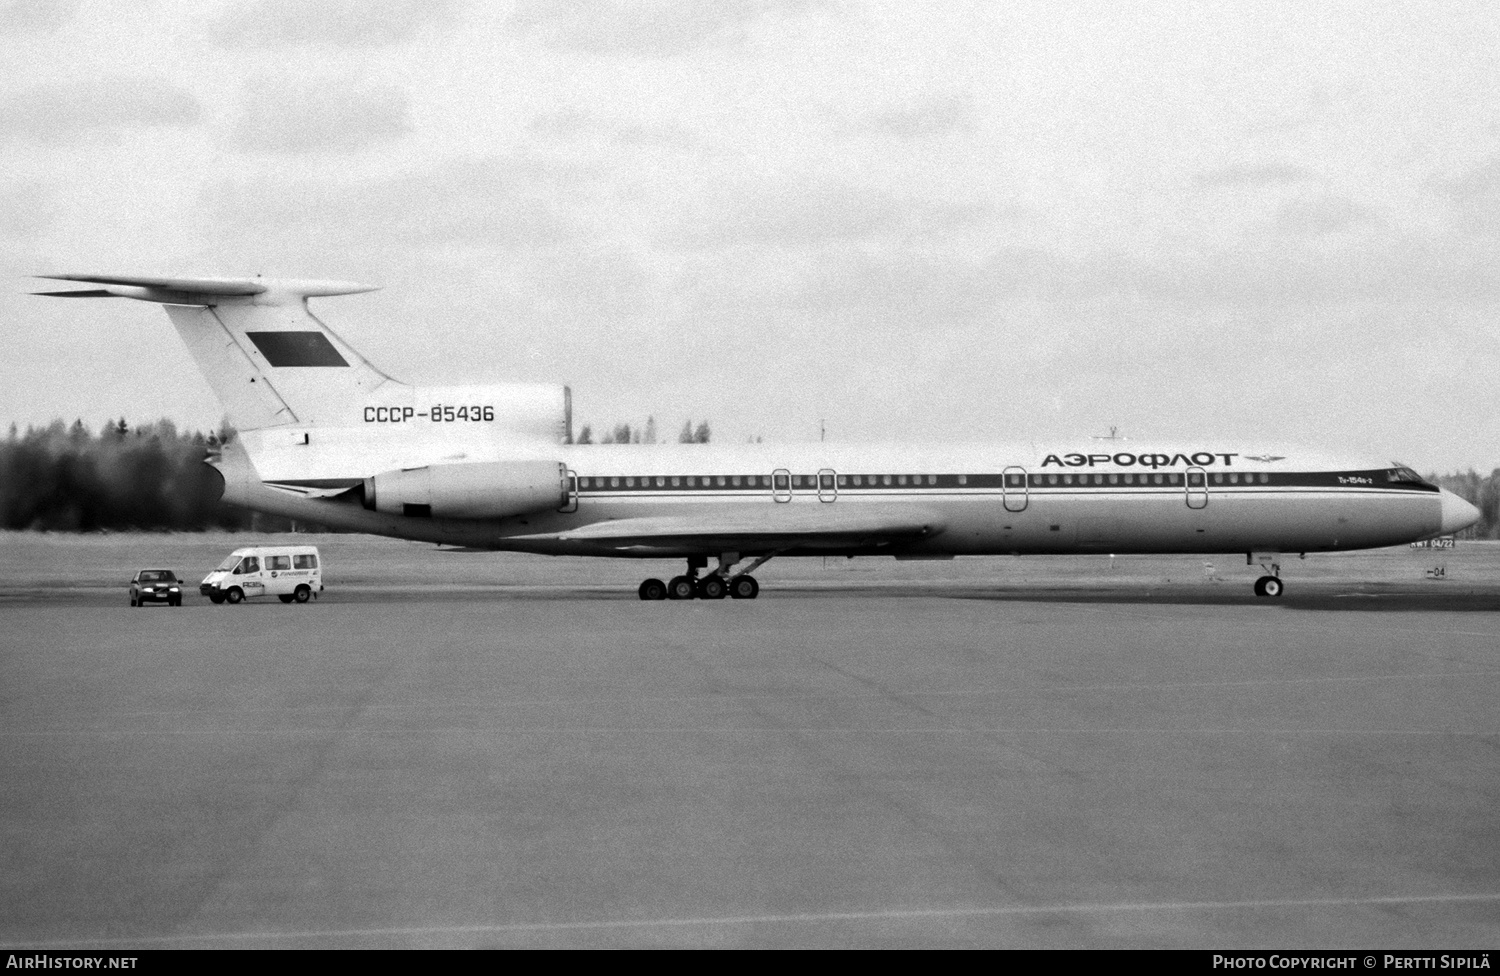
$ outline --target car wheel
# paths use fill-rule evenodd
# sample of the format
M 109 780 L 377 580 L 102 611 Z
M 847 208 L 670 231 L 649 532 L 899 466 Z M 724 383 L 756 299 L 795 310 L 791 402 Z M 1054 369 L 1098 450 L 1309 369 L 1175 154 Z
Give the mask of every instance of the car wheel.
M 239 604 L 244 598 L 244 592 L 238 587 L 233 587 L 226 592 L 225 599 L 231 604 Z
M 311 588 L 304 584 L 298 586 L 294 592 L 293 597 L 297 603 L 307 603 L 311 597 Z

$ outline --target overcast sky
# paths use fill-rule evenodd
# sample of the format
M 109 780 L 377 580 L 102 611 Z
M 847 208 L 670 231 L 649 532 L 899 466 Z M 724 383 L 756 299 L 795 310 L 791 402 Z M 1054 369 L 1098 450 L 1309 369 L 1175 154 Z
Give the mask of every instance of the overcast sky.
M 572 384 L 576 424 L 709 419 L 717 440 L 816 440 L 821 419 L 833 440 L 1051 439 L 1121 430 L 1127 437 L 1299 442 L 1375 449 L 1426 471 L 1500 466 L 1500 16 L 1483 2 L 849 2 L 821 0 L 388 0 L 0 0 L 0 270 L 14 285 L 0 293 L 0 422 L 169 418 L 206 429 L 222 412 L 159 308 L 131 301 L 60 301 L 25 296 L 35 271 L 336 277 L 385 286 L 379 293 L 317 301 L 317 312 L 388 373 L 418 384 L 523 379 Z

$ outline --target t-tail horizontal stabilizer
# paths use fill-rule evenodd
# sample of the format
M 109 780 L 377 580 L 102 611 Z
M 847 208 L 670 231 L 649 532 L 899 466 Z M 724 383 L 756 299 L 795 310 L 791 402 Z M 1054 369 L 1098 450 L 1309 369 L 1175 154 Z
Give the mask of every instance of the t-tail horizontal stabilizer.
M 49 297 L 124 297 L 164 304 L 215 305 L 217 299 L 233 298 L 241 299 L 263 296 L 255 304 L 282 304 L 289 300 L 295 302 L 311 297 L 328 297 L 363 293 L 375 290 L 379 287 L 348 282 L 294 279 L 265 279 L 258 277 L 200 278 L 75 275 L 37 275 L 42 279 L 85 283 L 104 287 L 86 290 L 35 292 L 31 294 Z
M 205 378 L 223 405 L 230 423 L 241 432 L 287 425 L 307 427 L 357 424 L 360 411 L 376 390 L 390 384 L 402 386 L 366 360 L 307 309 L 308 298 L 359 294 L 376 288 L 348 282 L 250 277 L 135 277 L 92 275 L 39 275 L 45 279 L 80 283 L 89 287 L 76 290 L 36 292 L 49 297 L 123 297 L 162 304 Z

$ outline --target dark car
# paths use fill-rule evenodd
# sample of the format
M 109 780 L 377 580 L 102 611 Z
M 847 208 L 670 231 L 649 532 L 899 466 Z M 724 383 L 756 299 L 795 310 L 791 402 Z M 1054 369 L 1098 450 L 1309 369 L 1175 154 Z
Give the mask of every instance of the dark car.
M 143 569 L 136 574 L 130 585 L 130 603 L 132 607 L 143 606 L 148 602 L 165 602 L 172 606 L 182 606 L 182 584 L 173 571 L 156 569 Z

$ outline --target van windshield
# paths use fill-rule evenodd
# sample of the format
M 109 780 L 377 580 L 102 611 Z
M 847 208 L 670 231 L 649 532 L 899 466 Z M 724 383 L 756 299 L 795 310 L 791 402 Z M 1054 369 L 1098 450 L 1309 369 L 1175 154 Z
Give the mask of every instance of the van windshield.
M 232 569 L 238 564 L 240 557 L 237 555 L 229 555 L 216 569 L 216 571 L 227 571 Z

